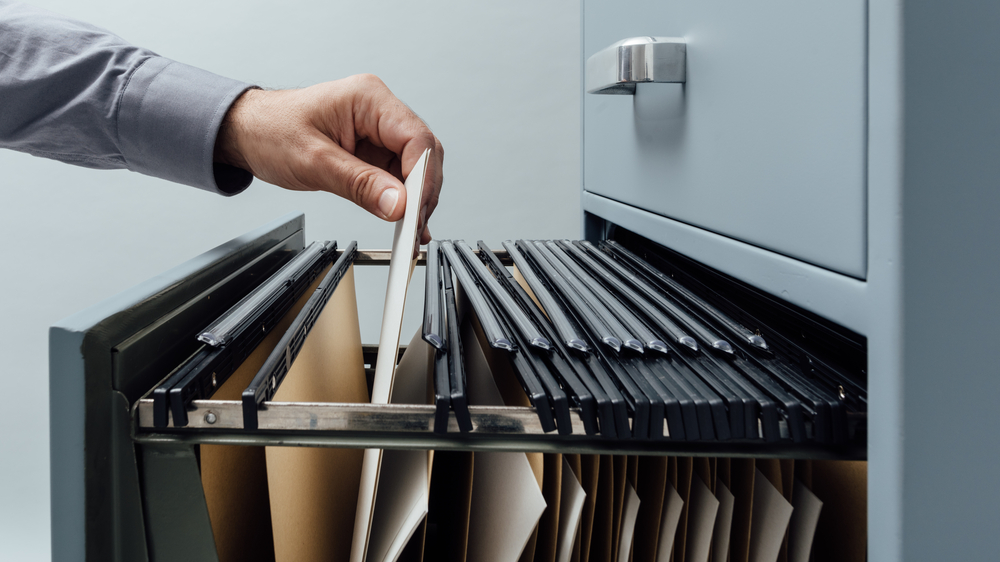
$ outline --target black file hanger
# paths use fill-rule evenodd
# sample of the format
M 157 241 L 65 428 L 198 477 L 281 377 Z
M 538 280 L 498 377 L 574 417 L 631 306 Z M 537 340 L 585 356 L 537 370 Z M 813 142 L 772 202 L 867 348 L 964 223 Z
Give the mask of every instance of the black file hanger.
M 553 241 L 536 242 L 537 246 L 556 268 L 571 284 L 602 321 L 622 343 L 625 348 L 630 349 L 638 353 L 643 353 L 644 348 L 643 344 L 619 318 L 627 314 L 619 302 L 615 301 L 578 265 Z
M 154 426 L 166 427 L 168 423 L 168 407 L 172 413 L 174 425 L 179 428 L 188 424 L 187 407 L 193 400 L 207 398 L 228 379 L 235 370 L 266 336 L 268 329 L 276 325 L 315 278 L 336 256 L 336 242 L 315 242 L 305 249 L 203 331 L 198 340 L 215 345 L 205 345 L 152 392 L 154 411 Z
M 433 240 L 427 245 L 426 256 L 426 266 L 424 312 L 422 328 L 422 339 L 438 350 L 444 349 L 446 345 L 446 336 L 442 313 L 444 309 L 442 300 L 443 287 L 441 282 L 440 245 L 439 241 Z
M 154 389 L 152 395 L 154 403 L 154 427 L 167 427 L 170 420 L 170 391 L 176 384 L 185 379 L 199 368 L 210 357 L 217 351 L 208 345 L 204 345 L 169 375 L 164 382 Z M 188 422 L 186 408 L 179 415 L 175 412 L 173 421 L 175 426 L 180 427 L 186 426 Z M 218 385 L 217 374 L 214 383 Z
M 682 325 L 710 348 L 725 353 L 733 353 L 733 348 L 729 342 L 720 337 L 699 319 L 695 317 L 682 306 L 654 287 L 655 283 L 637 270 L 628 270 L 623 266 L 615 270 L 644 296 Z M 613 247 L 610 251 L 617 257 Z M 607 245 L 602 242 L 602 247 Z
M 549 371 L 541 356 L 548 351 L 532 347 L 525 342 L 519 330 L 510 329 L 515 345 L 515 351 L 508 356 L 511 361 L 514 373 L 532 404 L 536 409 L 544 432 L 559 430 L 562 432 L 571 433 L 568 398 Z M 497 310 L 499 321 L 509 328 L 510 320 L 505 308 L 498 304 L 489 294 L 488 299 Z
M 518 331 L 521 339 L 529 345 L 545 350 L 552 349 L 548 338 L 542 335 L 521 309 L 514 302 L 509 293 L 502 289 L 497 279 L 484 270 L 483 264 L 476 257 L 472 250 L 465 242 L 460 240 L 453 243 L 459 254 L 465 259 L 469 269 L 493 300 L 499 309 L 506 317 L 511 328 Z
M 721 352 L 732 354 L 733 349 L 730 343 L 716 334 L 713 330 L 681 303 L 677 302 L 672 296 L 656 289 L 657 282 L 641 265 L 647 265 L 641 260 L 633 261 L 627 254 L 621 253 L 625 250 L 618 244 L 613 245 L 606 241 L 601 244 L 610 251 L 612 255 L 633 269 L 628 274 L 627 279 L 648 298 L 664 311 L 672 316 L 711 348 Z M 619 268 L 619 273 L 625 273 L 625 268 Z
M 532 350 L 528 357 L 533 358 L 536 370 L 550 395 L 556 417 L 557 428 L 561 434 L 572 434 L 572 422 L 569 412 L 570 401 L 581 408 L 581 419 L 584 419 L 585 432 L 588 422 L 585 418 L 595 416 L 593 396 L 579 381 L 566 362 L 560 355 L 558 339 L 550 337 L 549 327 L 540 320 L 537 308 L 523 289 L 486 244 L 481 240 L 477 242 L 481 259 L 495 276 L 500 287 L 508 293 L 514 303 L 526 316 L 542 335 L 553 343 L 549 353 Z M 581 392 L 586 398 L 587 413 L 582 412 L 584 401 L 581 397 Z M 589 422 L 593 424 L 592 430 L 596 431 L 596 417 Z M 563 377 L 563 369 L 567 371 Z M 565 402 L 561 396 L 566 396 Z
M 667 353 L 668 349 L 664 339 L 654 334 L 652 330 L 640 319 L 636 312 L 637 307 L 639 313 L 649 316 L 653 307 L 646 302 L 637 302 L 629 297 L 630 290 L 618 279 L 612 274 L 603 268 L 579 247 L 569 241 L 560 241 L 559 246 L 580 264 L 594 280 L 596 286 L 601 292 L 595 290 L 595 294 L 599 294 L 607 302 L 613 303 L 615 307 L 608 306 L 619 318 L 642 342 L 645 348 L 656 352 Z
M 774 401 L 779 408 L 778 414 L 785 419 L 792 442 L 799 443 L 804 442 L 806 435 L 801 403 L 792 396 L 766 373 L 755 365 L 737 357 L 730 361 L 747 379 L 753 383 L 766 395 Z M 765 432 L 765 440 L 769 440 L 769 435 Z M 780 436 L 775 436 L 774 440 L 778 440 Z
M 531 346 L 522 339 L 520 330 L 509 326 L 505 307 L 497 303 L 497 294 L 502 291 L 494 278 L 487 273 L 483 275 L 483 267 L 471 252 L 473 261 L 463 258 L 460 254 L 462 246 L 468 249 L 464 242 L 452 243 L 447 242 L 442 245 L 448 261 L 473 304 L 480 323 L 484 324 L 483 317 L 487 316 L 500 332 L 506 334 L 510 345 L 508 358 L 512 363 L 514 373 L 537 413 L 543 431 L 548 432 L 557 430 L 550 398 L 533 364 L 524 354 L 526 348 Z M 562 405 L 568 419 L 568 408 L 566 396 L 562 393 Z M 452 407 L 457 407 L 455 393 L 452 397 Z M 482 309 L 475 306 L 475 299 L 479 299 Z
M 627 418 L 625 422 L 625 427 L 630 430 L 631 436 L 638 439 L 649 439 L 649 413 L 650 407 L 649 400 L 634 382 L 619 361 L 619 357 L 614 355 L 599 347 L 595 349 L 595 353 L 604 371 L 614 383 L 622 396 L 628 414 L 631 414 L 632 422 L 629 426 Z
M 456 306 L 456 297 L 453 285 L 451 268 L 447 260 L 442 260 L 442 266 L 443 288 L 444 292 L 443 302 L 444 306 L 448 339 L 447 352 L 447 366 L 449 383 L 442 386 L 442 390 L 449 389 L 449 401 L 455 413 L 460 431 L 468 432 L 473 429 L 468 404 L 466 378 L 458 317 Z
M 535 279 L 534 294 L 546 307 L 544 312 L 540 311 L 527 293 L 492 253 L 486 254 L 491 257 L 492 268 L 504 277 L 524 310 L 529 311 L 540 327 L 549 334 L 561 333 L 560 337 L 550 337 L 555 353 L 546 355 L 545 359 L 550 362 L 551 372 L 561 379 L 565 388 L 580 407 L 585 431 L 588 435 L 597 435 L 600 431 L 598 423 L 599 416 L 603 416 L 602 424 L 614 424 L 610 400 L 590 374 L 588 368 L 576 353 L 586 354 L 591 348 L 584 338 L 580 336 L 576 325 L 566 314 L 561 303 L 543 286 L 531 267 L 514 244 L 508 241 L 503 243 L 523 276 L 532 287 L 531 278 Z M 554 327 L 557 319 L 564 324 L 561 332 Z M 480 249 L 488 249 L 481 242 Z
M 720 373 L 714 358 L 709 354 L 701 354 L 695 357 L 687 358 L 688 363 L 696 375 L 724 402 L 728 416 L 730 438 L 735 439 L 742 439 L 747 437 L 746 428 L 751 423 L 756 430 L 757 421 L 755 416 L 748 422 L 747 413 L 748 407 L 753 413 L 754 400 L 743 392 L 740 387 L 728 379 L 726 374 Z
M 442 269 L 443 262 L 439 259 L 440 249 L 438 241 L 433 241 L 428 245 L 426 262 L 427 272 L 425 288 L 425 310 L 422 337 L 434 348 L 433 375 L 433 390 L 435 410 L 434 425 L 434 433 L 447 433 L 448 420 L 451 407 L 451 372 L 449 346 L 450 333 L 448 331 L 449 321 L 446 304 L 446 291 Z
M 508 252 L 522 276 L 526 281 L 533 293 L 540 303 L 552 325 L 552 329 L 564 343 L 567 347 L 589 353 L 590 349 L 585 340 L 579 333 L 574 325 L 566 316 L 560 305 L 556 301 L 549 289 L 542 281 L 514 243 L 510 241 L 504 241 L 503 246 Z
M 446 241 L 441 243 L 441 248 L 451 269 L 455 274 L 470 302 L 477 316 L 488 343 L 492 347 L 509 351 L 514 351 L 514 344 L 510 335 L 499 323 L 493 310 L 479 286 L 478 282 L 460 256 L 452 243 Z
M 224 347 L 252 326 L 255 330 L 260 324 L 261 319 L 272 305 L 285 294 L 284 289 L 294 284 L 298 278 L 307 272 L 319 262 L 323 253 L 336 249 L 336 242 L 313 242 L 297 255 L 293 259 L 227 311 L 199 334 L 198 340 L 213 347 Z M 327 260 L 323 263 L 328 263 L 333 260 Z
M 698 343 L 688 333 L 630 285 L 627 281 L 631 275 L 628 271 L 622 270 L 622 266 L 592 245 L 587 241 L 578 241 L 573 244 L 583 250 L 585 255 L 592 258 L 592 264 L 602 272 L 601 279 L 614 289 L 620 296 L 647 317 L 651 324 L 670 336 L 673 341 L 694 351 L 698 351 Z
M 251 382 L 241 395 L 244 424 L 244 429 L 258 429 L 258 408 L 263 402 L 270 401 L 274 396 L 320 314 L 355 259 L 357 254 L 357 243 L 352 241 L 333 265 L 299 312 Z
M 434 401 L 435 411 L 433 431 L 442 434 L 447 433 L 447 429 L 451 404 L 450 369 L 450 356 L 448 352 L 441 350 L 435 350 L 433 366 Z
M 580 293 L 579 283 L 573 284 L 572 276 L 564 267 L 560 268 L 561 263 L 545 249 L 543 245 L 521 240 L 517 243 L 519 248 L 525 251 L 537 267 L 536 273 L 542 275 L 561 297 L 566 307 L 574 313 L 583 327 L 590 332 L 594 339 L 610 347 L 617 352 L 621 351 L 622 342 L 604 322 Z
M 679 438 L 683 438 L 683 422 L 679 403 L 676 399 L 662 384 L 642 358 L 632 357 L 629 364 L 632 370 L 633 378 L 647 394 L 651 398 L 650 415 L 650 437 L 655 440 L 660 439 L 673 438 L 673 432 L 676 427 Z M 664 433 L 664 423 L 666 423 L 669 435 Z
M 670 356 L 654 356 L 647 359 L 645 364 L 659 380 L 661 385 L 675 398 L 679 406 L 682 420 L 682 424 L 678 424 L 678 429 L 682 429 L 682 432 L 675 432 L 671 425 L 670 430 L 670 440 L 698 441 L 701 437 L 699 419 L 696 403 L 689 390 L 678 382 L 681 377 L 672 366 L 672 360 L 676 360 L 675 353 Z
M 746 342 L 752 346 L 765 350 L 769 348 L 763 337 L 747 329 L 713 306 L 695 295 L 681 284 L 656 269 L 633 253 L 613 240 L 606 242 L 607 246 L 629 259 L 635 265 L 642 268 L 644 272 L 653 277 L 665 287 L 672 292 L 674 297 L 688 305 L 698 309 L 713 320 L 719 328 L 723 329 L 733 338 Z

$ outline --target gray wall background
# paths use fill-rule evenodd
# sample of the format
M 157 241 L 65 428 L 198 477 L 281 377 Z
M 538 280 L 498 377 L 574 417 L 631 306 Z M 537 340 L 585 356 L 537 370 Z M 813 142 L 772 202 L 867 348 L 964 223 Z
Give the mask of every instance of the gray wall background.
M 445 181 L 441 202 L 430 224 L 437 238 L 485 239 L 493 248 L 509 237 L 542 238 L 579 236 L 580 128 L 580 12 L 577 0 L 482 2 L 435 1 L 216 1 L 35 0 L 34 4 L 98 24 L 170 58 L 270 88 L 300 87 L 364 72 L 375 73 L 434 129 L 446 148 Z M 102 300 L 289 211 L 306 211 L 308 239 L 358 240 L 361 248 L 388 248 L 393 227 L 328 193 L 291 193 L 258 181 L 236 198 L 226 198 L 123 171 L 88 170 L 0 150 L 0 239 L 4 240 L 0 284 L 0 383 L 4 392 L 0 422 L 0 558 L 25 561 L 49 559 L 49 493 L 47 327 L 62 318 Z M 358 282 L 364 342 L 377 342 L 385 272 L 360 271 Z M 417 329 L 419 310 L 410 307 L 403 338 Z M 422 279 L 416 274 L 410 303 L 422 301 Z

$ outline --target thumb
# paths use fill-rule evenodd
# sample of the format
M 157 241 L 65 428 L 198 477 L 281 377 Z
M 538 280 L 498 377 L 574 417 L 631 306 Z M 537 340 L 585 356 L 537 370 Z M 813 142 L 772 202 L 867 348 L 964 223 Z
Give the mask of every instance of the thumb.
M 333 158 L 329 179 L 333 181 L 328 190 L 355 203 L 377 217 L 392 222 L 398 221 L 404 216 L 406 205 L 406 191 L 402 182 L 385 170 L 369 164 L 344 151 L 339 158 Z

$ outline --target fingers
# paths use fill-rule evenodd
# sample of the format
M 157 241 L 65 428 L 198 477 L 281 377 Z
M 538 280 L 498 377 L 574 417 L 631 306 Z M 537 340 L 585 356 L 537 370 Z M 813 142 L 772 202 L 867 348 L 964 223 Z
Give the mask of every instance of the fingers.
M 239 157 L 239 165 L 265 181 L 290 189 L 328 191 L 352 201 L 377 217 L 390 221 L 402 219 L 406 206 L 406 196 L 403 181 L 413 169 L 424 150 L 431 149 L 420 207 L 420 239 L 425 242 L 430 240 L 427 222 L 437 205 L 443 178 L 443 148 L 429 128 L 375 76 L 363 75 L 298 90 L 250 92 L 231 108 L 234 154 Z M 218 156 L 225 160 L 227 143 L 223 143 Z
M 424 186 L 421 208 L 428 218 L 436 208 L 443 180 L 443 167 L 444 151 L 440 142 L 421 119 L 391 93 L 382 81 L 371 75 L 360 75 L 348 79 L 356 90 L 357 100 L 354 116 L 356 134 L 376 147 L 381 147 L 397 157 L 401 165 L 402 177 L 407 177 L 424 151 L 430 148 L 431 154 Z M 363 147 L 359 142 L 358 149 Z
M 393 222 L 401 219 L 405 213 L 406 201 L 406 192 L 402 182 L 386 170 L 368 163 L 344 150 L 331 142 L 321 153 L 313 157 L 311 167 L 319 172 L 315 180 L 323 190 L 329 191 L 353 202 L 379 218 Z

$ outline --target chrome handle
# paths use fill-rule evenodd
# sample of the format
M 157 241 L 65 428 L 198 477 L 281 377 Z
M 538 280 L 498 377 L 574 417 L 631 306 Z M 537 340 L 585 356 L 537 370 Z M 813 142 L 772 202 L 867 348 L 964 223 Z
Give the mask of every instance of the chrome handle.
M 587 61 L 586 74 L 586 92 L 594 94 L 634 95 L 636 83 L 682 83 L 686 81 L 686 41 L 682 38 L 660 37 L 634 37 L 617 42 L 591 56 Z

